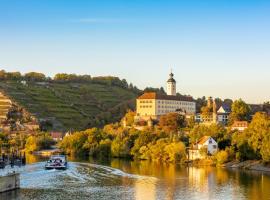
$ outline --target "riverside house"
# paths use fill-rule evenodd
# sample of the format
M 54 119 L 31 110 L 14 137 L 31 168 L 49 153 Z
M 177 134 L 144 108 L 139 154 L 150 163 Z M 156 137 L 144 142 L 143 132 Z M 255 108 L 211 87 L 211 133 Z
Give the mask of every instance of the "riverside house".
M 204 158 L 208 155 L 212 155 L 217 152 L 218 148 L 218 144 L 217 143 L 212 137 L 208 136 L 204 136 L 197 142 L 188 150 L 188 156 L 189 160 L 203 159 Z

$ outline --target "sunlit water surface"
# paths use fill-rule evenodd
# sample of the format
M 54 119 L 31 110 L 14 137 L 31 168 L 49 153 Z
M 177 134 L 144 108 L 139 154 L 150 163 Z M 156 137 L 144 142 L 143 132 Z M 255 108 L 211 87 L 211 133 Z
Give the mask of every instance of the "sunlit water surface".
M 104 199 L 117 200 L 122 199 L 133 200 L 149 200 L 160 199 L 169 200 L 173 199 L 194 200 L 237 200 L 242 199 L 259 200 L 270 199 L 270 175 L 262 172 L 219 169 L 210 167 L 198 168 L 192 167 L 188 168 L 175 165 L 160 165 L 148 162 L 138 162 L 118 160 L 102 161 L 77 161 L 71 158 L 70 159 L 68 170 L 62 171 L 52 170 L 48 171 L 44 170 L 44 162 L 36 157 L 28 157 L 29 164 L 19 169 L 21 176 L 21 189 L 16 191 L 7 193 L 0 195 L 1 200 L 11 200 L 15 199 L 24 200 L 34 199 L 41 200 L 66 200 L 70 199 L 74 200 L 78 199 L 82 200 L 87 199 Z

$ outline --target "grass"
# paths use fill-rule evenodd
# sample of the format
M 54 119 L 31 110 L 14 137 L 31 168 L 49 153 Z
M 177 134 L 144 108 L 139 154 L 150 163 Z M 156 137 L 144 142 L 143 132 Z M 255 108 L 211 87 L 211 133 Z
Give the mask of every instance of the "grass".
M 54 82 L 44 86 L 37 84 L 33 82 L 23 86 L 20 82 L 10 81 L 5 82 L 0 82 L 0 89 L 14 101 L 36 116 L 39 119 L 55 119 L 54 122 L 58 124 L 57 129 L 66 130 L 72 129 L 75 130 L 82 130 L 92 126 L 98 126 L 103 124 L 99 121 L 104 121 L 100 116 L 104 115 L 108 112 L 112 112 L 113 108 L 117 109 L 122 103 L 126 109 L 127 105 L 125 103 L 136 98 L 137 94 L 131 90 L 115 86 L 109 86 L 100 84 L 86 83 L 56 83 Z M 123 113 L 114 113 L 111 118 L 104 120 L 107 122 L 113 122 L 118 120 L 122 117 Z

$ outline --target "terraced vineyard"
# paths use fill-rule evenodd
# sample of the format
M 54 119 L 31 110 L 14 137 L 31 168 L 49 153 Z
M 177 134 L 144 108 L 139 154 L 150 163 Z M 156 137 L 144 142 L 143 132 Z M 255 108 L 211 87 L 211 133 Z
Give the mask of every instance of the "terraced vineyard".
M 21 82 L 11 81 L 6 81 L 4 82 L 0 82 L 0 89 L 15 102 L 26 109 L 30 113 L 35 116 L 41 121 L 49 121 L 53 124 L 52 129 L 57 130 L 67 130 L 71 129 L 76 130 L 81 130 L 93 126 L 98 126 L 119 120 L 128 108 L 134 108 L 135 103 L 135 99 L 138 94 L 131 90 L 119 87 L 93 83 L 67 83 L 45 82 L 29 82 L 23 85 Z

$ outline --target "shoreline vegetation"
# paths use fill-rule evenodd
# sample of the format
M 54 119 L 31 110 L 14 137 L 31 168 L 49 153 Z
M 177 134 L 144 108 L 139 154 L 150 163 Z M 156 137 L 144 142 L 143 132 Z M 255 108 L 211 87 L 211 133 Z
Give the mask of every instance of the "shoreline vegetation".
M 243 131 L 232 130 L 228 127 L 218 124 L 205 125 L 203 124 L 197 124 L 175 113 L 171 113 L 163 116 L 157 124 L 152 127 L 146 127 L 142 130 L 135 129 L 133 120 L 135 113 L 130 111 L 124 116 L 128 127 L 123 127 L 121 122 L 104 126 L 102 129 L 94 128 L 84 131 L 76 132 L 69 136 L 65 137 L 59 146 L 66 154 L 85 155 L 96 157 L 108 157 L 125 158 L 143 160 L 148 160 L 160 162 L 181 164 L 188 163 L 188 165 L 199 166 L 213 165 L 219 167 L 248 169 L 264 171 L 270 171 L 270 120 L 267 114 L 259 112 L 254 115 L 247 129 Z M 219 151 L 214 155 L 210 155 L 205 152 L 205 158 L 200 160 L 190 161 L 187 160 L 187 147 L 193 144 L 200 138 L 205 135 L 213 137 L 218 143 L 218 147 Z M 235 119 L 239 120 L 237 113 L 233 113 Z

